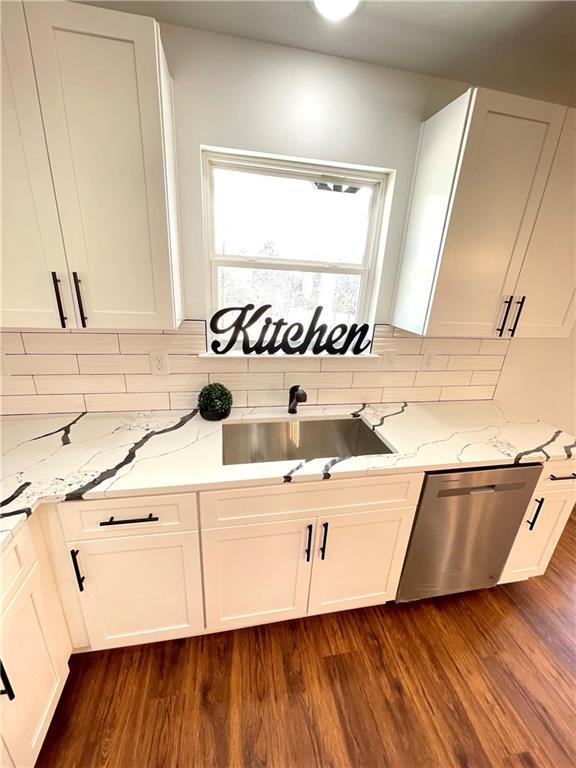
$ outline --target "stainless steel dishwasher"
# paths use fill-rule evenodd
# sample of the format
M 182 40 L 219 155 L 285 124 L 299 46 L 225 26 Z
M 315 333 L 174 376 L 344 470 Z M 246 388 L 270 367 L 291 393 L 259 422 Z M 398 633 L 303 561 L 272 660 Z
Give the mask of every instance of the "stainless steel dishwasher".
M 492 586 L 498 582 L 508 555 L 524 516 L 542 469 L 542 464 L 427 473 L 409 544 L 396 598 L 398 603 Z

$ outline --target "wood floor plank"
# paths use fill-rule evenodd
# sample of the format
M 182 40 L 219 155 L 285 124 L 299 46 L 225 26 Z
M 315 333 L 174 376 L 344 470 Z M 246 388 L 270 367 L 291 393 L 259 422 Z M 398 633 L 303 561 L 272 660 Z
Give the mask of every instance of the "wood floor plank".
M 380 606 L 206 636 L 71 657 L 71 673 L 37 763 L 38 768 L 574 768 L 576 751 L 573 723 L 576 715 L 575 645 L 576 525 L 574 518 L 569 523 L 545 576 L 492 589 L 407 604 Z

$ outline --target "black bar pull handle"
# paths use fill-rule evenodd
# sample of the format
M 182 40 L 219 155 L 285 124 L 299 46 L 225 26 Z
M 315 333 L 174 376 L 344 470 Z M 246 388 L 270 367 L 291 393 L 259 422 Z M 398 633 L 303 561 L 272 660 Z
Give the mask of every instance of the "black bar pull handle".
M 320 556 L 321 560 L 325 560 L 328 533 L 329 523 L 325 521 L 322 525 L 323 529 L 323 534 L 322 543 L 320 547 Z
M 80 316 L 81 324 L 83 328 L 87 327 L 86 323 L 87 319 L 84 310 L 81 291 L 80 284 L 81 286 L 81 280 L 80 280 L 76 271 L 72 272 L 76 295 Z
M 153 522 L 157 522 L 159 518 L 151 513 L 146 517 L 142 518 L 122 519 L 116 520 L 112 515 L 108 520 L 99 522 L 99 526 L 108 526 L 139 523 Z
M 70 552 L 73 564 L 74 570 L 78 585 L 79 591 L 82 592 L 85 590 L 83 585 L 85 578 L 81 573 L 78 560 L 79 549 L 72 549 Z
M 575 474 L 574 472 L 569 475 L 563 476 L 556 476 L 555 474 L 551 474 L 548 478 L 552 481 L 556 481 L 575 480 L 576 478 L 576 472 Z
M 505 330 L 506 325 L 511 308 L 514 296 L 510 296 L 503 301 L 506 307 L 502 321 L 501 325 L 495 329 L 499 337 L 502 337 Z
M 545 499 L 543 497 L 539 499 L 535 499 L 536 503 L 536 508 L 532 519 L 526 521 L 531 532 L 534 528 L 544 504 Z
M 312 550 L 312 543 L 313 525 L 308 523 L 307 528 L 307 545 L 305 550 L 306 562 L 310 562 Z
M 510 337 L 514 337 L 526 300 L 526 296 L 522 296 L 517 302 L 518 308 L 517 313 L 512 326 L 509 330 L 510 334 Z
M 52 271 L 52 278 L 55 294 L 58 312 L 61 325 L 62 328 L 66 328 L 66 322 L 67 318 L 64 312 L 60 291 L 59 285 L 60 281 L 55 271 Z
M 7 695 L 9 701 L 15 700 L 15 693 L 12 686 L 4 666 L 0 661 L 0 680 L 3 687 L 0 691 L 0 695 Z

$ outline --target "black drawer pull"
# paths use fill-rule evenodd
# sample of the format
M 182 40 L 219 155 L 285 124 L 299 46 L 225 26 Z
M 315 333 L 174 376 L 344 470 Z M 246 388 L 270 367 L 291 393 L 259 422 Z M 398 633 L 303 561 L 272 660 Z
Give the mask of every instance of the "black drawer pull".
M 0 677 L 1 683 L 3 687 L 0 691 L 0 695 L 7 695 L 9 701 L 15 700 L 15 694 L 6 671 L 3 664 L 0 661 Z
M 307 527 L 307 545 L 305 551 L 306 558 L 306 562 L 310 562 L 311 556 L 312 541 L 313 525 L 309 524 Z
M 502 325 L 495 329 L 499 337 L 503 335 L 508 318 L 511 308 L 513 300 L 513 296 L 508 297 L 510 298 L 504 300 L 504 304 L 506 305 L 506 309 L 502 321 Z
M 103 527 L 106 526 L 110 526 L 128 524 L 142 523 L 151 522 L 156 522 L 160 519 L 151 512 L 147 517 L 143 518 L 121 519 L 117 520 L 112 516 L 106 521 L 100 521 L 99 525 Z
M 73 564 L 74 570 L 78 585 L 79 591 L 82 592 L 85 590 L 83 585 L 85 578 L 81 573 L 78 560 L 79 549 L 72 549 L 70 552 Z
M 553 474 L 552 473 L 549 477 L 551 481 L 555 481 L 572 480 L 576 479 L 576 472 L 575 474 L 574 472 L 569 475 L 563 476 L 557 476 Z
M 66 322 L 67 318 L 64 313 L 59 286 L 60 281 L 55 271 L 51 271 L 56 300 L 59 317 L 62 328 L 66 328 Z
M 539 499 L 535 499 L 536 503 L 536 509 L 533 516 L 532 520 L 528 520 L 526 521 L 531 532 L 533 530 L 537 521 L 545 500 L 543 497 Z
M 80 286 L 81 282 L 76 271 L 73 271 L 72 273 L 78 306 L 82 328 L 86 328 L 88 326 L 86 324 L 87 318 L 84 311 L 81 290 Z
M 526 300 L 526 296 L 522 296 L 516 303 L 518 304 L 518 310 L 515 319 L 511 328 L 509 328 L 510 336 L 514 338 L 518 325 Z
M 325 560 L 328 533 L 329 523 L 325 521 L 322 525 L 323 529 L 323 538 L 322 543 L 320 549 L 320 556 L 321 560 Z

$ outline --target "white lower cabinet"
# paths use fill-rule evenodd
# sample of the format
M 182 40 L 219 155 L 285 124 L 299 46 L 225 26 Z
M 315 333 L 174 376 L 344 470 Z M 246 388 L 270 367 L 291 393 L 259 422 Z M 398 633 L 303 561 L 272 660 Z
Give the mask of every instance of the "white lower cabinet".
M 228 629 L 306 616 L 311 571 L 315 519 L 226 527 L 204 531 L 202 537 L 207 627 L 209 631 Z
M 331 516 L 319 522 L 317 528 L 315 554 L 309 600 L 309 613 L 323 613 L 345 609 L 380 604 L 395 598 L 396 592 L 412 526 L 415 510 L 412 508 Z
M 91 648 L 100 649 L 171 639 L 199 634 L 204 631 L 198 531 L 127 536 L 72 542 L 68 542 L 70 553 L 70 578 L 76 579 L 80 593 L 80 601 Z
M 546 569 L 565 526 L 576 503 L 576 490 L 541 492 L 537 489 L 528 508 L 526 517 L 520 528 L 499 581 L 501 583 L 516 581 L 543 574 Z
M 43 582 L 41 570 L 37 562 L 1 616 L 0 656 L 2 661 L 2 694 L 0 698 L 0 718 L 2 723 L 3 751 L 8 753 L 9 759 L 1 765 L 32 766 L 39 752 L 68 673 L 67 659 L 70 645 L 59 646 L 54 637 L 55 622 L 61 621 L 60 616 L 53 617 L 45 592 L 46 586 Z

